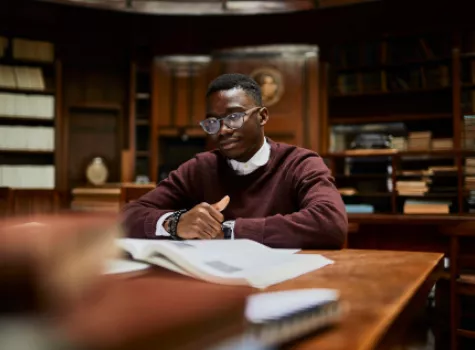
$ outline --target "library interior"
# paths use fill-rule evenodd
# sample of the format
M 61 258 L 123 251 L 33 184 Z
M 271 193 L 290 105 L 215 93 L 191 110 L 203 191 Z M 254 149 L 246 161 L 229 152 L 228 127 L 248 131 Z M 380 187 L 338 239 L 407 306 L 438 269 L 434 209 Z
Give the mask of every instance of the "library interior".
M 46 304 L 34 298 L 45 285 L 23 282 L 31 276 L 30 264 L 40 258 L 40 240 L 26 233 L 46 228 L 28 224 L 25 232 L 11 235 L 11 224 L 27 218 L 45 217 L 62 230 L 80 231 L 95 223 L 102 228 L 102 218 L 119 215 L 124 207 L 152 191 L 185 162 L 217 147 L 216 141 L 204 132 L 200 122 L 208 117 L 207 90 L 210 83 L 223 74 L 241 73 L 258 83 L 269 118 L 264 135 L 273 142 L 301 147 L 316 153 L 329 170 L 346 210 L 349 227 L 342 250 L 316 251 L 335 263 L 270 288 L 273 292 L 304 288 L 338 288 L 345 311 L 336 326 L 294 339 L 261 344 L 243 337 L 243 309 L 251 290 L 189 281 L 185 283 L 167 272 L 154 279 L 153 273 L 114 280 L 100 304 L 83 304 L 62 324 L 70 335 L 66 349 L 75 349 L 77 339 L 97 349 L 388 349 L 437 350 L 475 349 L 475 54 L 474 2 L 459 0 L 83 0 L 1 0 L 0 5 L 0 243 L 0 283 L 12 288 L 0 288 L 0 314 L 7 315 L 27 309 L 41 314 Z M 91 244 L 105 249 L 105 243 L 87 234 L 69 244 L 57 236 L 58 246 L 71 253 L 52 285 L 60 284 L 64 295 L 86 281 L 84 246 Z M 15 270 L 8 246 L 19 244 L 24 233 L 24 251 L 28 258 Z M 9 331 L 0 321 L 0 338 L 19 340 L 32 329 L 13 323 L 19 333 Z M 59 349 L 58 338 L 47 336 L 34 349 Z M 67 258 L 58 252 L 47 264 Z M 160 305 L 154 303 L 156 291 L 162 293 Z M 13 271 L 20 271 L 19 277 L 12 278 Z

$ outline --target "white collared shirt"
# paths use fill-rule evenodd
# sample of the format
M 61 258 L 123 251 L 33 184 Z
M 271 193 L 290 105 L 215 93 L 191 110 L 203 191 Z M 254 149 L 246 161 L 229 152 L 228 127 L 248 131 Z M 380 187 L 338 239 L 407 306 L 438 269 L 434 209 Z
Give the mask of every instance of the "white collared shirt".
M 246 162 L 239 162 L 229 158 L 228 162 L 233 169 L 235 170 L 238 175 L 247 175 L 253 172 L 260 167 L 266 164 L 270 157 L 270 146 L 264 138 L 264 142 L 260 149 L 255 153 L 253 157 Z
M 228 160 L 229 165 L 235 170 L 238 175 L 247 175 L 253 172 L 260 167 L 264 165 L 269 161 L 270 157 L 270 146 L 264 137 L 264 142 L 260 149 L 255 153 L 253 157 L 246 162 L 239 162 L 235 160 L 231 159 Z M 169 234 L 163 227 L 163 223 L 173 212 L 162 215 L 157 222 L 156 229 L 156 236 L 169 236 Z

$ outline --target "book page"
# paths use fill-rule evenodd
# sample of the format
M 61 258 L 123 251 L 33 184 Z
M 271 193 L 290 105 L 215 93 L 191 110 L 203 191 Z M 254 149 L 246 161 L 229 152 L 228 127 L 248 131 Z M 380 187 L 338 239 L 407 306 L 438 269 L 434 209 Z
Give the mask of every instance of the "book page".
M 130 254 L 131 254 L 134 259 L 139 260 L 145 260 L 143 253 L 147 248 L 152 241 L 143 239 L 134 239 L 124 238 L 122 239 L 117 239 L 116 244 L 121 248 Z
M 157 241 L 153 242 L 145 240 L 147 247 L 148 262 L 151 257 L 156 257 L 158 253 L 165 255 L 168 259 L 193 276 L 210 282 L 228 284 L 247 284 L 260 289 L 301 275 L 332 263 L 332 261 L 316 254 L 290 254 L 295 251 L 282 251 L 273 249 L 253 241 L 244 239 L 239 240 L 219 240 Z

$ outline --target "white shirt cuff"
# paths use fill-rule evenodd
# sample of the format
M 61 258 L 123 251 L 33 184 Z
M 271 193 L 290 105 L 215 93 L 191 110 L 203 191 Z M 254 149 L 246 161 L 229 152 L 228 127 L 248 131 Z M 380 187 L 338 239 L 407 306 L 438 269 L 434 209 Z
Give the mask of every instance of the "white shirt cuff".
M 163 226 L 164 221 L 170 216 L 174 213 L 172 211 L 161 216 L 157 222 L 156 229 L 156 236 L 165 236 L 169 237 L 170 235 L 165 229 Z

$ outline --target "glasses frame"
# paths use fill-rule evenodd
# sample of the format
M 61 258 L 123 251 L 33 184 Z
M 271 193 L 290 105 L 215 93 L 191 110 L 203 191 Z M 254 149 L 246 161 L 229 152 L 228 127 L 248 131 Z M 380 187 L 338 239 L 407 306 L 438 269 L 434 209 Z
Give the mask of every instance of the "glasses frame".
M 234 130 L 236 130 L 242 127 L 244 123 L 244 118 L 246 115 L 254 113 L 255 110 L 262 108 L 263 107 L 256 106 L 242 112 L 234 112 L 222 117 L 217 118 L 215 117 L 206 118 L 206 119 L 199 122 L 200 125 L 205 132 L 210 135 L 216 135 L 220 131 L 222 127 L 222 123 L 228 128 Z M 211 133 L 206 130 L 204 126 L 204 123 L 208 120 L 213 120 L 213 119 L 219 122 L 220 124 L 218 129 L 215 133 Z M 239 127 L 233 127 L 227 124 L 226 121 L 233 115 L 237 115 L 235 114 L 240 114 L 241 124 Z

